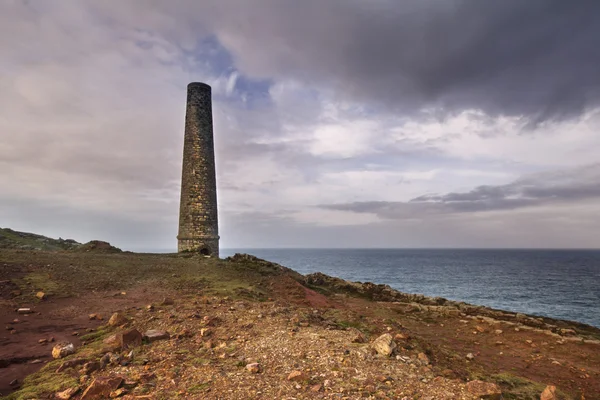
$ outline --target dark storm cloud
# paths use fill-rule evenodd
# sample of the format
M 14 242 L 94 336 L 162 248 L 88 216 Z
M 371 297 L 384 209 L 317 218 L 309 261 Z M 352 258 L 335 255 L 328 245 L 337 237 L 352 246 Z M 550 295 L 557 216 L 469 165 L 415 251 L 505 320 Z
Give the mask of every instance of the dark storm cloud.
M 480 186 L 468 192 L 460 193 L 450 193 L 442 195 L 423 195 L 406 202 L 373 201 L 369 202 L 357 202 L 341 204 L 320 205 L 321 208 L 362 213 L 371 213 L 385 219 L 415 219 L 448 214 L 521 209 L 520 208 L 565 202 L 579 202 L 590 199 L 600 198 L 600 163 L 588 166 L 564 171 L 539 173 L 518 180 L 507 185 L 493 186 Z
M 327 87 L 333 86 L 338 94 L 408 112 L 433 105 L 443 107 L 446 112 L 459 111 L 466 108 L 479 108 L 491 115 L 525 116 L 534 122 L 576 116 L 587 108 L 598 106 L 600 101 L 600 84 L 597 78 L 600 56 L 597 50 L 600 43 L 600 1 L 527 0 L 512 0 L 489 2 L 474 0 L 435 1 L 411 0 L 399 2 L 393 1 L 285 1 L 263 0 L 256 2 L 232 2 L 206 3 L 197 10 L 211 16 L 208 21 L 240 67 L 250 74 L 267 77 L 291 77 Z

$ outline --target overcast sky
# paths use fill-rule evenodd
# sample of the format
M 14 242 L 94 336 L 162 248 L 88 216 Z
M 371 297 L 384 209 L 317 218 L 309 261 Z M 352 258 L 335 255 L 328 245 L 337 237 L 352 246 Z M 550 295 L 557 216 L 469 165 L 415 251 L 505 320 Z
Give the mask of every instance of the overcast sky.
M 221 247 L 600 247 L 600 1 L 531 0 L 473 1 L 381 0 L 171 0 L 167 1 L 3 0 L 0 6 L 0 226 L 82 241 L 101 239 L 128 250 L 172 250 L 176 248 L 186 92 L 187 83 L 198 80 L 212 85 Z

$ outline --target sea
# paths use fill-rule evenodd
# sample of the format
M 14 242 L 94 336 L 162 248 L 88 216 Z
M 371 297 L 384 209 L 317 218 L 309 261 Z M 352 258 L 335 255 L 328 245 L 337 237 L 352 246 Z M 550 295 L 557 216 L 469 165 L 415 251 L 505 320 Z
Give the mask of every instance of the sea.
M 303 274 L 318 272 L 352 281 L 386 284 L 397 290 L 408 293 L 416 293 L 500 309 L 585 323 L 600 328 L 600 250 L 555 250 L 429 249 L 220 249 L 222 258 L 238 253 L 247 253 L 282 265 Z

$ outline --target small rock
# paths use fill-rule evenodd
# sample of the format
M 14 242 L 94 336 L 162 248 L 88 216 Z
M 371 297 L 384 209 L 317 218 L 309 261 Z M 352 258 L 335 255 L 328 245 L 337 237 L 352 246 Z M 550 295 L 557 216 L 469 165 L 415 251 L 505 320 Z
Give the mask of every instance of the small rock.
M 19 380 L 17 379 L 12 380 L 9 384 L 11 386 L 15 386 L 19 385 Z
M 479 325 L 478 324 L 475 328 L 478 332 L 483 333 L 487 332 L 485 331 L 487 330 L 483 327 Z
M 431 362 L 426 354 L 421 352 L 422 353 L 418 353 L 417 357 L 419 361 L 420 361 L 422 365 L 427 365 Z
M 136 329 L 130 329 L 128 330 L 117 334 L 118 343 L 121 349 L 125 349 L 138 346 L 142 344 L 142 334 Z
M 147 340 L 148 342 L 152 342 L 162 340 L 167 340 L 170 338 L 170 334 L 168 332 L 159 330 L 149 330 L 144 333 L 143 338 Z
M 174 305 L 174 300 L 172 298 L 166 297 L 162 300 L 161 305 L 163 306 Z
M 129 321 L 123 314 L 119 313 L 114 313 L 111 317 L 108 322 L 108 325 L 113 326 L 119 326 L 127 324 Z
M 313 392 L 320 392 L 322 388 L 322 385 L 320 384 L 315 384 L 310 387 L 310 390 Z
M 94 380 L 83 393 L 81 400 L 85 400 L 104 399 L 109 398 L 111 393 L 118 389 L 123 383 L 123 378 L 119 377 L 99 377 Z
M 202 328 L 200 331 L 200 335 L 203 337 L 207 337 L 211 335 L 212 334 L 212 330 L 209 328 Z
M 380 336 L 371 344 L 372 348 L 376 350 L 380 354 L 386 356 L 390 356 L 394 350 L 397 346 L 392 337 L 390 333 L 387 333 Z
M 541 400 L 557 400 L 558 398 L 556 392 L 556 386 L 552 385 L 548 385 L 541 394 L 540 399 Z
M 394 337 L 394 339 L 396 342 L 408 340 L 409 338 L 409 336 L 403 333 L 397 333 Z
M 36 297 L 41 300 L 44 300 L 46 298 L 46 294 L 42 291 L 40 291 L 36 293 Z
M 69 368 L 71 368 L 85 363 L 87 359 L 79 358 L 78 359 L 74 359 L 66 361 L 61 364 L 56 371 L 56 373 L 59 373 Z
M 287 378 L 288 381 L 301 381 L 306 380 L 308 379 L 306 375 L 301 371 L 295 370 L 290 373 Z
M 32 313 L 32 310 L 29 308 L 18 308 L 17 311 L 19 314 L 28 314 Z
M 476 380 L 467 383 L 466 388 L 469 393 L 481 399 L 492 400 L 498 400 L 502 399 L 502 392 L 499 386 L 493 383 L 480 381 L 481 380 Z
M 40 344 L 46 344 L 48 341 L 48 339 L 42 338 L 44 339 L 39 339 L 38 342 Z
M 68 400 L 72 398 L 80 391 L 80 390 L 79 386 L 75 388 L 69 388 L 63 391 L 56 393 L 55 394 L 55 398 L 61 400 Z
M 30 364 L 39 364 L 44 362 L 40 359 L 35 359 L 31 361 L 30 360 Z
M 261 372 L 261 367 L 259 363 L 251 363 L 246 365 L 246 370 L 250 372 L 251 373 L 257 373 Z
M 94 313 L 89 315 L 89 320 L 102 320 L 103 318 L 100 314 L 96 314 Z M 110 325 L 110 322 L 109 323 Z
M 472 360 L 476 357 L 472 354 L 474 353 L 468 353 L 466 356 L 467 359 Z
M 572 329 L 564 328 L 563 328 L 559 331 L 561 335 L 568 336 L 574 336 L 576 335 L 576 331 Z
M 503 331 L 499 329 L 497 329 L 493 332 L 497 335 L 499 335 L 503 333 Z
M 357 334 L 352 341 L 352 343 L 365 343 L 366 341 L 366 339 L 363 333 L 361 332 L 357 332 Z
M 147 311 L 151 311 L 154 310 L 154 306 L 151 304 L 149 305 L 147 305 L 146 308 Z
M 112 398 L 117 398 L 122 396 L 128 393 L 128 391 L 126 388 L 122 387 L 110 393 L 109 397 Z
M 54 346 L 52 350 L 52 354 L 53 358 L 57 359 L 62 358 L 75 353 L 75 348 L 73 344 L 71 343 L 63 342 Z

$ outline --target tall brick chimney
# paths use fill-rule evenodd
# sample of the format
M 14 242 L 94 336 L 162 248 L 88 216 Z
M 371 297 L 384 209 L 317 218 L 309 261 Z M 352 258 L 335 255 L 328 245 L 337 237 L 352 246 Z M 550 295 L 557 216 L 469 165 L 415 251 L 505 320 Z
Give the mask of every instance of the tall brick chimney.
M 213 133 L 211 93 L 211 87 L 203 83 L 193 82 L 188 85 L 183 158 L 179 227 L 178 240 L 178 251 L 197 251 L 204 255 L 219 256 L 219 243 L 216 180 Z

